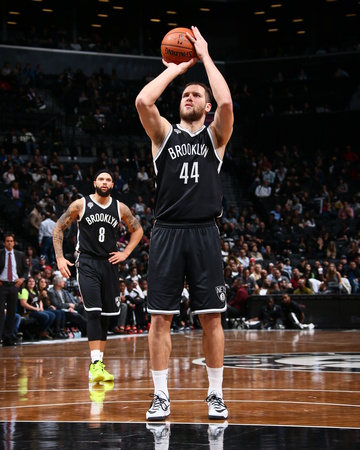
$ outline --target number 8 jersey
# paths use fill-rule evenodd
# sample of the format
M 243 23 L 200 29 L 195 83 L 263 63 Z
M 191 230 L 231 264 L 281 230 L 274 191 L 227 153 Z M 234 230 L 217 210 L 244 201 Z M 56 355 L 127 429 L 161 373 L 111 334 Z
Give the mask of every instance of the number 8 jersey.
M 103 206 L 96 202 L 91 195 L 83 198 L 84 205 L 82 214 L 77 224 L 78 228 L 76 250 L 81 253 L 98 258 L 109 258 L 109 253 L 118 251 L 117 244 L 119 235 L 120 211 L 119 202 L 111 197 L 109 202 Z
M 161 147 L 153 160 L 156 177 L 156 188 L 155 217 L 160 220 L 174 222 L 206 221 L 222 215 L 222 192 L 219 174 L 222 166 L 222 160 L 216 151 L 211 130 L 205 125 L 194 134 L 177 124 L 172 126 Z

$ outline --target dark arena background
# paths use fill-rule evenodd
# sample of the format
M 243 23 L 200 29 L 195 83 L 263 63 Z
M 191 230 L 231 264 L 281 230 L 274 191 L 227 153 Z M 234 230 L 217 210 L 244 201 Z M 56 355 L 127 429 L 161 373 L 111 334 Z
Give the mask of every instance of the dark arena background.
M 249 287 L 246 312 L 224 321 L 226 343 L 224 366 L 224 399 L 230 413 L 226 423 L 207 419 L 207 377 L 202 352 L 200 326 L 190 315 L 189 323 L 174 322 L 172 329 L 173 346 L 169 374 L 171 413 L 167 422 L 146 423 L 145 416 L 153 391 L 146 330 L 136 327 L 121 336 L 114 327 L 109 335 L 106 357 L 107 369 L 116 376 L 114 383 L 92 385 L 88 383 L 89 354 L 87 340 L 69 329 L 69 340 L 39 340 L 27 318 L 21 317 L 18 346 L 0 347 L 2 383 L 0 389 L 0 446 L 6 450 L 38 449 L 214 449 L 315 449 L 338 450 L 360 448 L 360 301 L 359 292 L 360 242 L 359 135 L 360 111 L 360 2 L 356 0 L 198 0 L 170 1 L 120 0 L 3 0 L 0 9 L 0 234 L 15 232 L 17 248 L 23 251 L 36 244 L 29 217 L 38 201 L 46 212 L 62 213 L 68 205 L 64 190 L 73 198 L 92 193 L 91 175 L 105 165 L 119 175 L 113 196 L 135 210 L 141 201 L 151 211 L 155 188 L 149 140 L 144 132 L 135 109 L 135 97 L 144 85 L 163 70 L 160 54 L 161 39 L 171 28 L 197 26 L 209 45 L 210 54 L 228 82 L 234 102 L 235 125 L 221 171 L 224 212 L 218 223 L 226 271 L 232 255 L 242 261 L 243 244 L 247 244 L 246 254 L 270 274 L 272 265 L 282 271 L 299 269 L 313 292 L 309 295 L 275 284 Z M 269 295 L 279 304 L 283 289 L 288 289 L 305 314 L 304 323 L 314 325 L 305 329 L 252 329 L 244 319 L 256 318 Z M 173 121 L 178 121 L 178 99 L 185 83 L 192 80 L 206 81 L 201 61 L 171 85 L 158 102 L 159 110 Z M 145 280 L 151 221 L 143 220 L 146 238 L 128 261 Z M 326 293 L 318 287 L 330 263 L 334 263 L 344 282 Z M 12 166 L 22 195 L 14 199 L 4 176 Z M 274 174 L 269 197 L 259 197 L 256 192 L 268 170 Z M 65 240 L 67 256 L 73 255 L 77 231 L 70 228 Z M 140 165 L 148 169 L 150 181 L 145 187 L 136 179 Z M 67 288 L 77 296 L 77 284 L 74 271 Z M 45 270 L 39 247 L 32 263 Z M 346 204 L 353 210 L 351 216 L 342 216 Z M 350 262 L 355 262 L 357 272 L 349 273 Z M 210 112 L 206 124 L 213 120 Z

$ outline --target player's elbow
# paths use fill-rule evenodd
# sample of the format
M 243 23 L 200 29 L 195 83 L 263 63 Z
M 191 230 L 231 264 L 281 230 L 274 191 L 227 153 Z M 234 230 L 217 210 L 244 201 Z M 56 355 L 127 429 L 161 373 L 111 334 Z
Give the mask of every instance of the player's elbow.
M 147 108 L 150 106 L 152 106 L 152 103 L 150 103 L 148 97 L 141 92 L 140 92 L 136 98 L 135 103 L 135 105 L 137 110 L 142 110 Z

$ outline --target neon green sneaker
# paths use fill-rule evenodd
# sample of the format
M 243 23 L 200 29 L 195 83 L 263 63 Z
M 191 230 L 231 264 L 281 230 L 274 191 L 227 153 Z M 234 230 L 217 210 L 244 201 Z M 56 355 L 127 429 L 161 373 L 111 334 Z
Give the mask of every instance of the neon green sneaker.
M 105 364 L 102 362 L 100 362 L 102 366 L 104 377 L 103 381 L 107 382 L 115 380 L 114 379 L 114 375 L 109 373 L 106 369 L 105 371 Z
M 97 382 L 104 381 L 105 377 L 103 366 L 103 364 L 101 361 L 97 361 L 95 364 L 91 363 L 90 365 L 89 372 L 89 381 L 94 383 Z

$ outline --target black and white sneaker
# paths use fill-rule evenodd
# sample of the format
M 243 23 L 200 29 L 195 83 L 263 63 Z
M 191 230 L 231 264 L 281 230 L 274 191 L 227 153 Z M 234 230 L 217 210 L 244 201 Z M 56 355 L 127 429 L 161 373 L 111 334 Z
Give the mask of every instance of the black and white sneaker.
M 210 393 L 210 394 L 205 400 L 208 404 L 209 409 L 208 418 L 211 419 L 227 419 L 228 415 L 228 411 L 226 406 L 222 398 L 218 396 L 218 394 L 214 391 Z
M 165 419 L 170 413 L 170 400 L 163 391 L 160 391 L 154 395 L 150 395 L 153 399 L 149 408 L 146 414 L 146 419 L 149 420 L 160 421 Z

